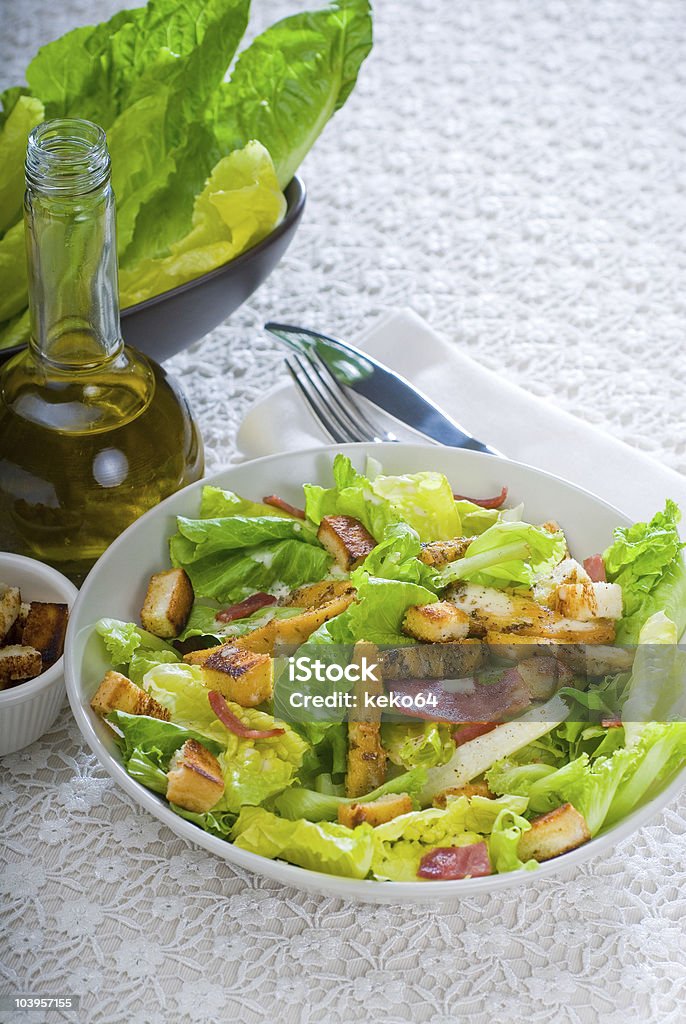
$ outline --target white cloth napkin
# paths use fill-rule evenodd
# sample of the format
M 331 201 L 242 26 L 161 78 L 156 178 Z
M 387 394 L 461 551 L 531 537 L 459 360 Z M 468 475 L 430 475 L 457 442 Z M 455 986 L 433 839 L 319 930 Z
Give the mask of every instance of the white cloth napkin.
M 512 459 L 546 470 L 589 490 L 638 521 L 650 517 L 670 496 L 686 510 L 686 478 L 610 435 L 531 394 L 475 362 L 455 345 L 447 343 L 411 310 L 392 310 L 385 314 L 364 336 L 350 341 L 408 379 L 472 434 Z M 237 446 L 246 458 L 311 447 L 325 441 L 325 436 L 290 383 L 286 381 L 249 409 L 238 433 Z M 393 427 L 396 434 L 416 441 L 417 435 Z

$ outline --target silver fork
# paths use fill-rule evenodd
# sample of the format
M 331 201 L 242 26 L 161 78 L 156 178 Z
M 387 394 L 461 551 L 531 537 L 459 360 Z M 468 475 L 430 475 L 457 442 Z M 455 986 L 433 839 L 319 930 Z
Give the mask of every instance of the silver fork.
M 371 421 L 360 405 L 347 389 L 343 387 L 326 364 L 315 352 L 296 354 L 285 359 L 286 365 L 298 390 L 318 422 L 335 443 L 359 442 L 395 442 L 399 440 L 396 435 Z

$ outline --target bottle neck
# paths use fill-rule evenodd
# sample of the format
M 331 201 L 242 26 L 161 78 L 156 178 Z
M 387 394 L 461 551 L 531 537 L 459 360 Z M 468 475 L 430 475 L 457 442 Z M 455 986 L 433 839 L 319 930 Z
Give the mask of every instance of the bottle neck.
M 89 370 L 116 359 L 122 349 L 119 315 L 114 196 L 111 189 L 109 157 L 103 131 L 86 121 L 63 120 L 47 122 L 32 131 L 27 149 L 25 211 L 31 335 L 30 345 L 34 356 L 66 371 Z

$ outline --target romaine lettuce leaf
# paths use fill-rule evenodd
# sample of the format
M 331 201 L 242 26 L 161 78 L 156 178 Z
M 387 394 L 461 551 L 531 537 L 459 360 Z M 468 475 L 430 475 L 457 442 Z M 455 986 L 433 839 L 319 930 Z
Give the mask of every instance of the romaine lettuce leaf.
M 257 138 L 271 152 L 281 186 L 285 187 L 329 119 L 344 103 L 354 86 L 360 66 L 373 45 L 369 0 L 337 0 L 320 11 L 293 15 L 273 25 L 255 39 L 241 54 L 228 82 L 215 94 L 209 116 L 214 124 L 221 149 L 225 152 L 242 147 L 250 139 Z
M 197 825 L 207 832 L 220 838 L 227 840 L 237 817 L 233 812 L 213 810 L 202 813 L 195 813 L 170 802 L 171 809 L 181 817 Z
M 463 796 L 449 801 L 445 809 L 431 808 L 402 815 L 374 828 L 375 852 L 371 867 L 376 878 L 400 881 L 416 880 L 420 859 L 430 850 L 440 846 L 459 846 L 482 842 L 485 835 L 489 837 L 504 810 L 518 816 L 528 807 L 526 798 L 508 795 L 495 800 L 477 796 L 470 798 Z
M 140 686 L 148 672 L 162 664 L 178 664 L 182 658 L 173 650 L 150 650 L 149 648 L 139 647 L 134 651 L 128 666 L 127 675 L 133 682 Z
M 128 257 L 120 272 L 120 301 L 124 308 L 165 291 L 218 267 L 259 242 L 279 224 L 286 212 L 286 201 L 279 187 L 269 153 L 259 142 L 251 141 L 241 150 L 237 150 L 218 162 L 194 204 L 191 230 L 183 237 L 171 243 L 169 254 L 137 260 Z
M 166 771 L 170 758 L 189 738 L 193 738 L 204 744 L 214 755 L 222 752 L 222 743 L 207 735 L 200 729 L 192 729 L 180 724 L 146 716 L 129 714 L 121 711 L 112 711 L 107 716 L 107 720 L 114 725 L 123 735 L 123 755 L 126 762 L 136 750 L 143 751 L 160 767 Z
M 524 523 L 501 520 L 489 528 L 471 543 L 464 557 L 448 564 L 438 572 L 443 585 L 462 579 L 488 586 L 503 588 L 517 586 L 529 588 L 564 558 L 566 547 L 566 541 L 563 532 L 551 533 L 543 528 Z
M 9 228 L 0 241 L 0 281 L 2 285 L 0 289 L 0 321 L 11 321 L 22 314 L 27 305 L 27 279 L 25 233 L 23 220 Z
M 170 541 L 172 565 L 184 567 L 190 578 L 197 598 L 209 598 L 227 604 L 239 601 L 257 591 L 267 592 L 281 585 L 294 588 L 306 583 L 321 580 L 327 575 L 331 565 L 331 557 L 324 549 L 301 540 L 291 539 L 262 544 L 238 550 L 221 550 L 202 558 L 188 557 L 188 542 L 178 534 Z
M 686 761 L 686 722 L 651 722 L 645 724 L 636 742 L 630 747 L 621 746 L 608 756 L 597 756 L 592 759 L 585 753 L 556 770 L 546 765 L 520 765 L 510 760 L 496 763 L 485 775 L 492 792 L 522 795 L 528 797 L 530 810 L 535 813 L 547 812 L 566 802 L 571 803 L 585 818 L 592 835 L 630 813 L 650 792 L 655 791 Z
M 391 762 L 408 769 L 418 766 L 429 768 L 448 763 L 455 750 L 455 746 L 449 725 L 428 721 L 405 723 L 382 723 L 382 742 Z
M 374 848 L 373 830 L 366 823 L 353 830 L 333 822 L 316 823 L 301 819 L 294 821 L 281 818 L 261 807 L 243 807 L 231 834 L 235 846 L 272 859 L 279 858 L 308 869 L 346 877 L 365 878 L 370 870 Z
M 263 517 L 292 518 L 288 513 L 278 508 L 259 502 L 254 502 L 231 491 L 207 484 L 202 490 L 200 513 L 200 518 L 207 519 L 223 518 L 236 515 L 247 517 Z
M 533 870 L 538 867 L 538 862 L 534 859 L 525 862 L 521 860 L 518 854 L 518 845 L 523 833 L 529 830 L 531 826 L 527 819 L 510 809 L 503 808 L 494 822 L 492 830 L 488 840 L 489 858 L 496 873 L 503 873 L 520 869 Z
M 311 821 L 336 820 L 339 806 L 361 801 L 369 802 L 389 794 L 406 793 L 416 800 L 426 781 L 426 773 L 423 768 L 417 767 L 389 780 L 376 789 L 361 797 L 351 798 L 340 795 L 312 790 L 297 786 L 293 786 L 283 792 L 273 803 L 273 808 L 282 816 L 293 820 L 304 818 Z
M 674 501 L 667 500 L 664 511 L 657 513 L 649 523 L 638 523 L 628 527 L 617 528 L 614 532 L 614 542 L 603 554 L 608 580 L 622 586 L 624 613 L 617 626 L 616 641 L 620 644 L 636 644 L 643 624 L 654 614 L 661 611 L 675 623 L 679 638 L 686 627 L 686 571 L 682 551 L 684 545 L 679 536 L 678 525 L 682 515 Z
M 169 652 L 175 654 L 174 650 L 168 643 L 131 622 L 108 618 L 103 618 L 97 622 L 95 628 L 97 633 L 102 637 L 114 668 L 128 665 L 136 651 L 140 648 L 152 651 Z
M 439 578 L 436 571 L 419 560 L 421 545 L 418 534 L 408 524 L 399 522 L 389 525 L 384 530 L 383 537 L 370 553 L 359 568 L 353 574 L 353 582 L 359 582 L 368 576 L 418 584 L 430 589 L 437 591 L 439 586 Z
M 376 476 L 371 486 L 375 495 L 388 500 L 403 521 L 415 529 L 421 541 L 431 541 L 451 539 L 461 534 L 461 523 L 451 486 L 443 474 L 429 471 L 397 476 Z
M 363 639 L 373 643 L 394 645 L 413 642 L 402 631 L 402 621 L 409 606 L 428 604 L 436 600 L 436 595 L 425 587 L 414 583 L 369 577 L 365 579 L 357 578 L 357 600 L 335 619 L 331 620 L 329 632 L 337 643 L 348 643 Z
M 421 541 L 446 539 L 460 535 L 460 522 L 450 485 L 442 473 L 426 472 L 401 476 L 375 476 L 373 482 L 356 471 L 347 457 L 340 454 L 335 457 L 333 467 L 334 487 L 326 489 L 316 485 L 305 485 L 307 517 L 317 524 L 327 515 L 349 515 L 359 519 L 379 542 L 389 525 L 402 522 L 416 531 Z
M 24 161 L 28 135 L 31 129 L 43 121 L 45 112 L 41 101 L 31 96 L 19 96 L 14 106 L 4 121 L 0 130 L 0 235 L 13 225 L 22 221 L 22 208 L 25 185 L 24 180 Z

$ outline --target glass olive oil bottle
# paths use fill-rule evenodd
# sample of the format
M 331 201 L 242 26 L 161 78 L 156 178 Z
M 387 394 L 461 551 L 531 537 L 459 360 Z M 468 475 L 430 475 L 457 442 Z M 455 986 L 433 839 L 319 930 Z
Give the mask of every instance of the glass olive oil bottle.
M 48 561 L 78 582 L 110 543 L 141 514 L 178 489 L 199 478 L 203 471 L 202 442 L 185 398 L 157 364 L 122 343 L 119 318 L 114 198 L 110 181 L 110 163 L 104 131 L 84 120 L 63 119 L 46 122 L 32 131 L 27 146 L 25 213 L 31 334 L 29 346 L 0 369 L 0 547 Z

